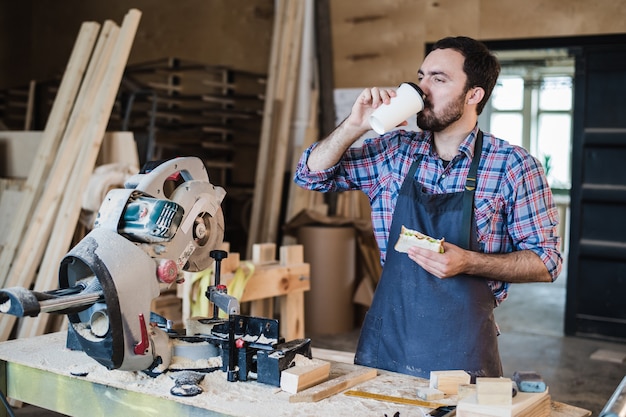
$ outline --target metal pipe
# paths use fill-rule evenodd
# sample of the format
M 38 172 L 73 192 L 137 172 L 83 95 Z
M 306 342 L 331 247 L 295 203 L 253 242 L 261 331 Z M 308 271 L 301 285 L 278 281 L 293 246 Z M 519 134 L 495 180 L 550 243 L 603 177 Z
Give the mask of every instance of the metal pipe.
M 84 293 L 56 298 L 45 300 L 39 302 L 41 312 L 45 313 L 49 313 L 70 308 L 92 305 L 103 298 L 103 293 L 101 290 L 100 292 Z

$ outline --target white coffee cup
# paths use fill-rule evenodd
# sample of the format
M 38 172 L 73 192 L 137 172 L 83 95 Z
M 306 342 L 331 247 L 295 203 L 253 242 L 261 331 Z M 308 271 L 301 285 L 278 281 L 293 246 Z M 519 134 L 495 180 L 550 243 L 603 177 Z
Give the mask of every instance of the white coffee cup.
M 411 82 L 403 82 L 396 91 L 396 96 L 392 97 L 389 104 L 383 104 L 372 113 L 369 118 L 369 122 L 373 130 L 379 134 L 383 134 L 393 129 L 410 117 L 422 111 L 424 107 L 424 94 L 420 88 L 415 84 Z

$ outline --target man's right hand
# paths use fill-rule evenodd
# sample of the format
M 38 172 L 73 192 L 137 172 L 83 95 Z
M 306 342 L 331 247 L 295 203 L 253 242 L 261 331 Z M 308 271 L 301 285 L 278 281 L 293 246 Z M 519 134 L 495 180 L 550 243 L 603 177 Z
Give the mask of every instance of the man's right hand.
M 336 164 L 351 145 L 355 142 L 364 134 L 371 129 L 368 119 L 375 109 L 384 104 L 388 104 L 392 97 L 395 97 L 396 93 L 394 89 L 382 89 L 375 87 L 364 89 L 359 95 L 353 105 L 350 115 L 325 139 L 320 142 L 310 155 L 308 160 L 307 165 L 311 171 L 319 171 L 327 169 Z

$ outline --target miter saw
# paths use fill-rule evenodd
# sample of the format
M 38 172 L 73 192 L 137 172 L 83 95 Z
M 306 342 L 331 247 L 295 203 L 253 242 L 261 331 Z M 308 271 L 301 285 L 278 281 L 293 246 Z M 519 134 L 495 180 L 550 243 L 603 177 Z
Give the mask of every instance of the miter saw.
M 188 343 L 207 342 L 215 348 L 213 355 L 219 355 L 230 381 L 247 379 L 249 374 L 257 374 L 259 382 L 280 385 L 280 371 L 288 367 L 296 353 L 311 357 L 309 339 L 301 339 L 286 343 L 279 339 L 277 320 L 239 315 L 239 301 L 227 294 L 226 286 L 220 284 L 220 262 L 228 254 L 217 249 L 224 239 L 224 221 L 221 203 L 226 193 L 223 188 L 211 185 L 203 161 L 193 156 L 146 164 L 140 173 L 128 179 L 123 189 L 109 190 L 99 210 L 93 229 L 61 260 L 59 272 L 59 289 L 46 292 L 37 292 L 18 287 L 0 290 L 0 312 L 22 317 L 48 313 L 67 314 L 69 321 L 67 344 L 69 348 L 81 350 L 107 368 L 156 374 L 166 371 L 172 359 L 174 342 L 180 340 Z M 167 319 L 150 312 L 151 302 L 161 291 L 183 281 L 183 272 L 203 271 L 215 264 L 215 280 L 205 293 L 215 307 L 213 317 L 196 319 L 192 331 L 175 331 Z M 218 309 L 226 311 L 228 319 L 218 317 Z

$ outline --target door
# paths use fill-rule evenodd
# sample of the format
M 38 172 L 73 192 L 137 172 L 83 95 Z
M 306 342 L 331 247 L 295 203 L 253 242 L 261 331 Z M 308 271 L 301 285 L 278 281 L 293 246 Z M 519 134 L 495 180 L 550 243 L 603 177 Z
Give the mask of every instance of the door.
M 565 323 L 565 334 L 613 340 L 626 340 L 626 43 L 623 38 L 621 43 L 598 45 L 584 45 L 573 50 L 576 57 L 576 68 L 574 86 L 574 100 L 571 207 L 570 248 L 567 269 L 567 289 Z

